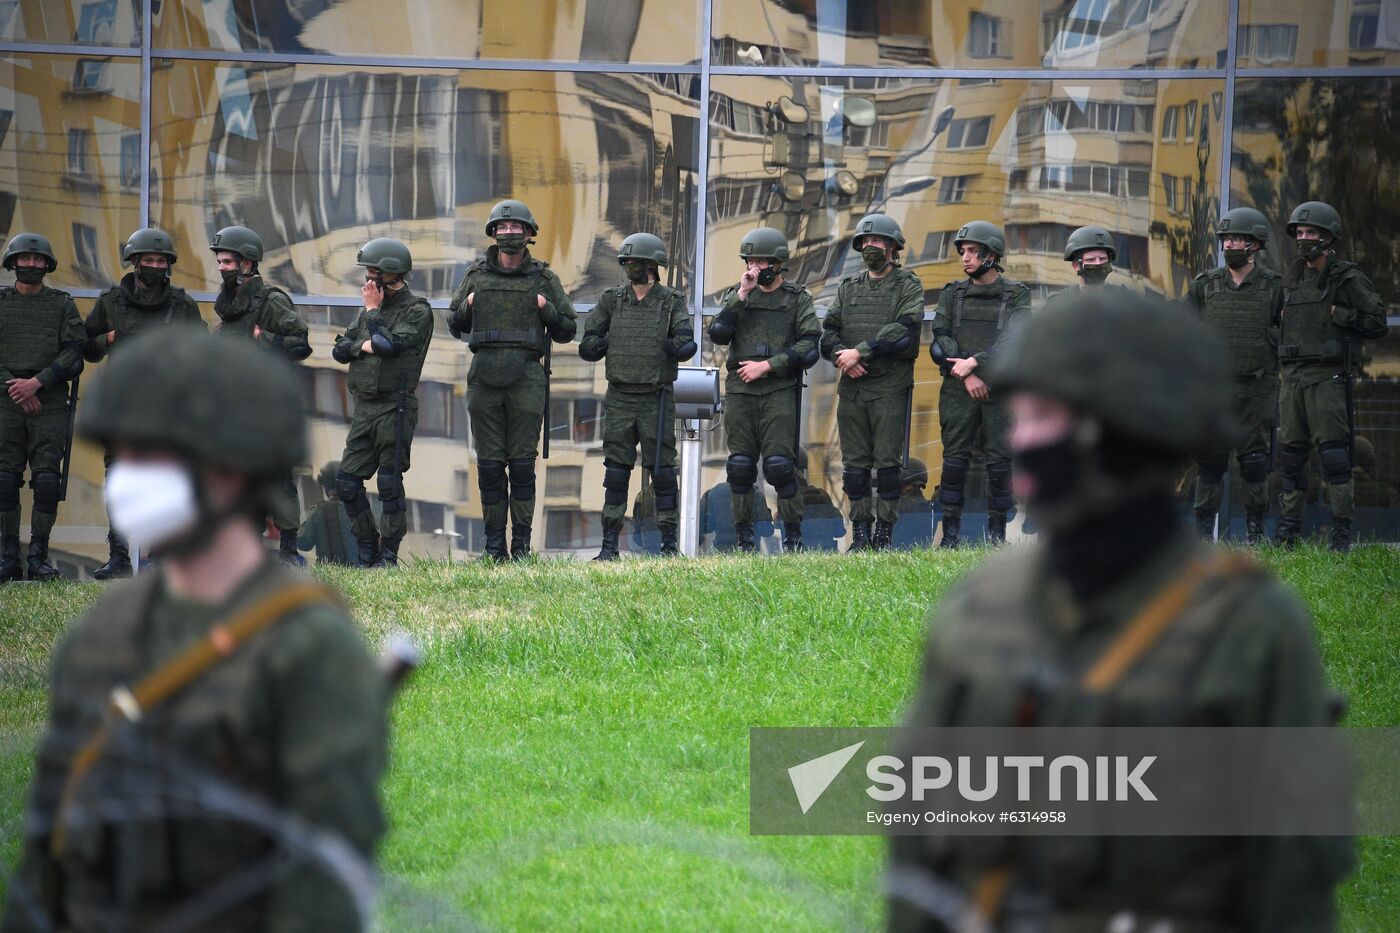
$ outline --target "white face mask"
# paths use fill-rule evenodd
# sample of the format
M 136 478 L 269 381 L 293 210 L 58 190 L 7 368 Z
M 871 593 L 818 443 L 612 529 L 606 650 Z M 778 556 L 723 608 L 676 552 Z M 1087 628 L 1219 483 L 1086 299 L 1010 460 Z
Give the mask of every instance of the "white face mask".
M 194 479 L 188 468 L 170 462 L 132 463 L 119 461 L 112 465 L 106 481 L 105 496 L 109 518 L 114 529 L 147 551 L 153 551 L 192 529 L 198 521 L 200 514 Z

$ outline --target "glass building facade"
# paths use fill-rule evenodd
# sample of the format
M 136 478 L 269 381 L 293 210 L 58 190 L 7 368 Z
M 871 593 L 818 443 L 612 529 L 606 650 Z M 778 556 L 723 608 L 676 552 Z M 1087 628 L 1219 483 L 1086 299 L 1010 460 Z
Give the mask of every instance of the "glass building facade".
M 877 208 L 897 218 L 909 242 L 903 261 L 924 281 L 929 319 L 941 287 L 961 277 L 951 238 L 970 219 L 995 221 L 1008 233 L 1007 275 L 1030 284 L 1038 302 L 1073 278 L 1061 255 L 1069 231 L 1092 222 L 1114 233 L 1118 282 L 1175 299 L 1197 272 L 1216 264 L 1215 219 L 1230 206 L 1255 205 L 1276 222 L 1273 264 L 1292 259 L 1282 226 L 1292 205 L 1315 197 L 1335 204 L 1347 225 L 1342 251 L 1368 273 L 1400 325 L 1400 1 L 1376 0 L 586 0 L 568 4 L 462 0 L 0 0 L 0 233 L 34 230 L 52 239 L 61 264 L 50 283 L 72 291 L 85 315 L 99 292 L 121 275 L 120 245 L 145 223 L 169 230 L 182 253 L 174 275 L 213 319 L 212 232 L 234 222 L 258 229 L 269 248 L 262 274 L 292 294 L 309 320 L 314 353 L 304 369 L 315 453 L 299 477 L 304 510 L 323 500 L 314 474 L 340 454 L 350 418 L 344 371 L 328 352 L 358 307 L 357 247 L 375 235 L 402 238 L 414 251 L 413 287 L 438 309 L 438 328 L 418 392 L 421 410 L 408 486 L 410 529 L 405 552 L 441 556 L 479 550 L 482 532 L 465 397 L 469 349 L 449 337 L 442 316 L 454 285 L 487 244 L 482 225 L 491 204 L 504 196 L 526 200 L 542 224 L 534 254 L 549 262 L 582 312 L 621 280 L 614 252 L 623 236 L 642 229 L 664 237 L 674 257 L 666 281 L 691 295 L 699 333 L 740 270 L 738 241 L 757 224 L 784 229 L 794 248 L 789 277 L 811 289 L 821 309 L 860 260 L 847 246 L 856 219 Z M 601 540 L 603 371 L 562 346 L 554 352 L 549 459 L 542 462 L 535 544 L 548 552 L 590 554 Z M 1400 539 L 1400 328 L 1366 346 L 1356 394 L 1358 537 Z M 844 537 L 833 367 L 823 361 L 807 375 L 800 426 L 810 468 L 808 544 Z M 69 573 L 83 573 L 105 557 L 101 451 L 80 444 L 53 548 Z M 722 417 L 699 435 L 700 483 L 682 491 L 706 549 L 724 532 L 726 451 Z M 941 462 L 937 369 L 921 354 L 911 422 L 911 452 L 932 474 L 921 496 L 931 498 Z M 631 487 L 640 514 L 623 535 L 624 549 L 658 546 L 640 470 Z M 914 494 L 896 540 L 926 543 L 938 516 Z M 722 355 L 702 339 L 699 364 L 722 365 Z M 977 512 L 982 470 L 972 469 L 969 492 Z M 950 106 L 953 120 L 935 137 L 935 119 Z

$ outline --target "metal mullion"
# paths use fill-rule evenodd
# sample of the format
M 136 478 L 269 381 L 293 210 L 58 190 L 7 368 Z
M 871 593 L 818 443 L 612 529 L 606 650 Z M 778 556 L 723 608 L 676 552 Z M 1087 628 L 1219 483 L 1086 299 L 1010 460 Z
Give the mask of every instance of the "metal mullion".
M 423 58 L 395 56 L 288 53 L 216 49 L 175 49 L 161 48 L 152 50 L 153 57 L 178 60 L 235 61 L 247 63 L 324 65 L 328 66 L 381 67 L 401 69 L 448 69 L 473 71 L 561 72 L 619 74 L 673 74 L 696 75 L 701 73 L 700 66 L 659 63 L 579 62 L 538 60 Z
M 1225 77 L 1226 69 L 1107 69 L 1103 70 L 1069 69 L 998 69 L 825 67 L 765 67 L 761 69 L 741 66 L 713 66 L 712 75 L 751 77 L 876 78 L 954 79 L 973 78 L 993 78 L 1001 80 L 1139 80 L 1216 79 Z
M 92 58 L 140 58 L 144 54 L 141 47 L 111 47 L 76 44 L 59 44 L 24 42 L 8 42 L 0 41 L 0 54 L 41 54 L 74 55 Z
M 1351 78 L 1374 77 L 1400 77 L 1400 66 L 1326 66 L 1320 67 L 1243 68 L 1236 69 L 1236 76 L 1243 78 L 1259 79 L 1282 78 Z
M 152 61 L 151 50 L 153 26 L 152 21 L 152 0 L 142 0 L 141 82 L 140 145 L 141 170 L 139 218 L 142 229 L 150 226 L 152 100 Z
M 1222 215 L 1231 208 L 1231 185 L 1233 138 L 1233 115 L 1237 68 L 1237 46 L 1239 15 L 1239 0 L 1229 0 L 1226 72 L 1223 109 L 1222 107 L 1220 186 L 1220 211 Z M 1223 253 L 1217 241 L 1218 259 L 1223 262 Z

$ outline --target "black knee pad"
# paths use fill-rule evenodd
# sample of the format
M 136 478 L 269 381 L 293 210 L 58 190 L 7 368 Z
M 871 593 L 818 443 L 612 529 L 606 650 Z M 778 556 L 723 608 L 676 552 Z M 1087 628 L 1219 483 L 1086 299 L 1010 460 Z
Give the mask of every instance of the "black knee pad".
M 727 480 L 731 488 L 731 494 L 738 494 L 745 495 L 751 492 L 758 478 L 757 462 L 751 457 L 740 454 L 731 454 L 726 461 L 726 470 Z
M 365 490 L 364 479 L 339 470 L 336 475 L 335 486 L 338 497 L 345 506 L 348 516 L 353 518 L 370 507 Z
M 510 481 L 510 494 L 512 499 L 519 500 L 529 500 L 535 497 L 536 492 L 535 457 L 514 459 L 508 461 Z
M 54 471 L 42 471 L 34 474 L 31 480 L 31 487 L 33 491 L 33 511 L 38 512 L 52 514 L 57 512 L 59 500 L 61 493 L 61 477 L 59 473 Z
M 1348 444 L 1344 442 L 1327 442 L 1320 445 L 1319 452 L 1323 473 L 1328 483 L 1332 485 L 1341 485 L 1351 480 L 1351 472 L 1352 468 Z
M 1280 450 L 1281 486 L 1284 491 L 1291 491 L 1306 490 L 1308 486 L 1306 469 L 1308 458 L 1308 451 L 1307 447 L 1285 446 Z
M 670 511 L 678 510 L 678 495 L 679 489 L 677 468 L 673 466 L 656 468 L 653 473 L 653 485 L 656 501 L 656 508 L 657 512 Z
M 1244 482 L 1253 483 L 1265 482 L 1268 478 L 1269 468 L 1269 453 L 1264 450 L 1254 450 L 1241 454 L 1238 458 L 1241 478 Z
M 1228 467 L 1228 453 L 1215 453 L 1206 458 L 1198 460 L 1198 481 L 1210 485 L 1221 485 Z
M 967 475 L 971 462 L 965 458 L 951 457 L 944 458 L 938 496 L 940 501 L 949 505 L 960 505 L 964 499 L 964 489 Z
M 378 473 L 377 481 L 378 485 L 378 491 L 383 513 L 389 513 L 402 512 L 406 510 L 406 502 L 402 475 L 390 469 L 381 468 Z
M 986 467 L 988 486 L 988 509 L 992 511 L 1005 512 L 1013 507 L 1014 501 L 1011 492 L 1012 468 L 1009 460 L 999 460 L 988 463 Z
M 786 499 L 797 495 L 798 491 L 796 466 L 793 460 L 784 456 L 770 456 L 763 459 L 763 472 L 769 484 L 773 486 L 777 496 L 781 499 Z
M 631 469 L 617 465 L 605 460 L 603 484 L 605 492 L 605 503 L 609 505 L 625 505 L 627 500 Z
M 876 486 L 879 498 L 888 501 L 898 501 L 901 494 L 901 467 L 881 467 L 876 472 Z
M 0 511 L 11 511 L 19 508 L 20 502 L 20 490 L 22 483 L 22 474 L 0 470 Z
M 477 464 L 478 474 L 478 484 L 483 505 L 494 505 L 504 500 L 505 496 L 506 464 L 501 461 L 487 460 L 479 460 Z
M 844 468 L 842 474 L 842 482 L 843 490 L 849 499 L 853 501 L 866 499 L 870 496 L 872 479 L 870 470 L 865 468 Z

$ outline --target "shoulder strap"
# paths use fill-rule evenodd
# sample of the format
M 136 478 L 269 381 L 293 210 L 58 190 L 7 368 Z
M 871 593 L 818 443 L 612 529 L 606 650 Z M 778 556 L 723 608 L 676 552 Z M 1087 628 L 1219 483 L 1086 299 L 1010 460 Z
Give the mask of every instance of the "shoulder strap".
M 113 689 L 106 706 L 104 720 L 74 756 L 69 769 L 56 815 L 50 847 L 55 858 L 61 854 L 65 838 L 64 814 L 71 804 L 76 787 L 98 760 L 110 734 L 106 723 L 121 719 L 136 723 L 148 712 L 182 690 L 220 662 L 234 655 L 251 638 L 297 609 L 316 603 L 340 605 L 340 600 L 334 593 L 317 583 L 298 581 L 282 587 L 223 622 L 213 625 L 205 637 L 162 667 L 152 672 L 131 688 L 121 685 Z

